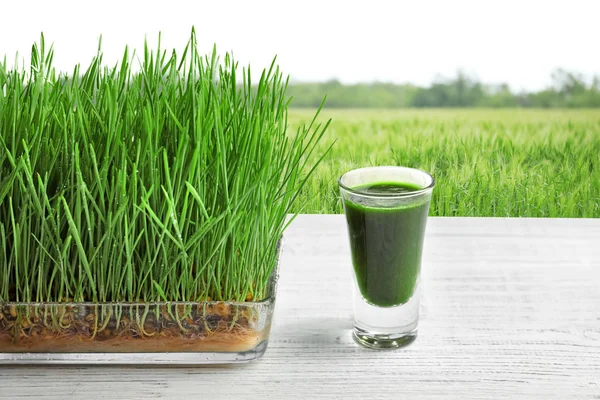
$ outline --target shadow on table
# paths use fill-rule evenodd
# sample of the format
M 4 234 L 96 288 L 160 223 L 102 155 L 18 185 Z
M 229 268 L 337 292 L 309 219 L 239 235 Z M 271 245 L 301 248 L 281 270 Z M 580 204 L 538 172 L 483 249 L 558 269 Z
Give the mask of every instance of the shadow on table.
M 314 318 L 304 318 L 300 321 L 289 322 L 283 323 L 274 327 L 271 333 L 269 347 L 303 347 L 307 348 L 339 346 L 354 343 L 351 336 L 352 326 L 352 320 L 349 318 L 336 318 L 316 317 Z

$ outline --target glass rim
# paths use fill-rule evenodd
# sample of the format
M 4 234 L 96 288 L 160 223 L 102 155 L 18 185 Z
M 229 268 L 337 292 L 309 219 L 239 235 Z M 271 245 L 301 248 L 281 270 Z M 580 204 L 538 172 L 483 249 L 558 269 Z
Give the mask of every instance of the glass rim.
M 338 182 L 339 187 L 353 194 L 373 198 L 403 198 L 421 195 L 430 191 L 435 187 L 435 180 L 433 176 L 427 172 L 423 170 L 415 168 L 403 166 L 397 166 L 389 165 L 387 166 L 377 166 L 357 168 L 346 172 L 339 177 Z M 359 189 L 349 187 L 342 182 L 343 178 L 348 174 L 353 172 L 357 172 L 365 170 L 372 170 L 381 169 L 385 168 L 416 171 L 423 174 L 428 177 L 431 181 L 427 186 L 421 189 L 414 191 L 402 193 L 379 193 L 375 194 L 366 192 Z

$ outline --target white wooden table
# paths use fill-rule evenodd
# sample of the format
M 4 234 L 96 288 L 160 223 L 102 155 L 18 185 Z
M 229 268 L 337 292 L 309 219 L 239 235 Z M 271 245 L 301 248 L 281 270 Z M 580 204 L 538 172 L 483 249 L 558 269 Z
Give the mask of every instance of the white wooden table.
M 600 399 L 600 219 L 540 219 L 430 218 L 424 251 L 422 304 L 419 337 L 413 344 L 402 350 L 378 352 L 360 348 L 353 341 L 350 333 L 352 324 L 350 259 L 344 217 L 340 215 L 301 215 L 286 233 L 275 320 L 267 353 L 261 360 L 247 365 L 191 368 L 93 367 L 0 367 L 0 399 L 37 398 L 68 399 L 88 399 L 237 398 L 241 399 L 306 398 L 521 398 Z

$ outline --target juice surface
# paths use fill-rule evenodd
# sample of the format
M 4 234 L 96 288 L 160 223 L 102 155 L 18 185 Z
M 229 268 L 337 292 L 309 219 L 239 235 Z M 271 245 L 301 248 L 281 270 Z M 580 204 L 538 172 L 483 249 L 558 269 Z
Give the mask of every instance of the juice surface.
M 424 199 L 416 204 L 397 208 L 378 208 L 361 205 L 345 200 L 344 205 L 349 231 L 353 264 L 358 285 L 363 297 L 370 303 L 378 306 L 387 307 L 406 303 L 413 295 L 420 268 L 425 227 L 430 203 Z M 406 193 L 422 189 L 415 185 L 396 182 L 381 182 L 353 188 L 364 193 L 377 194 L 391 194 Z

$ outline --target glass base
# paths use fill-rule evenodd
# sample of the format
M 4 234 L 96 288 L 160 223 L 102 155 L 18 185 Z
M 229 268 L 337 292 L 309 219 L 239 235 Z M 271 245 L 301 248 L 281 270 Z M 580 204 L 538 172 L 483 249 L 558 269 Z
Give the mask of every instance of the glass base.
M 247 363 L 260 358 L 266 351 L 268 342 L 265 340 L 251 350 L 240 352 L 172 352 L 142 353 L 4 353 L 0 353 L 0 366 L 6 364 L 15 365 L 19 364 L 30 365 L 40 365 L 55 364 L 70 365 L 74 364 L 87 365 L 109 364 L 114 365 L 176 365 L 181 366 L 190 365 Z
M 391 307 L 382 307 L 371 304 L 364 299 L 356 287 L 354 289 L 354 324 L 353 337 L 358 344 L 371 349 L 395 349 L 405 347 L 411 343 L 416 339 L 417 335 L 419 315 L 419 284 L 417 283 L 412 297 L 406 303 Z
M 415 330 L 405 334 L 396 335 L 382 334 L 373 334 L 354 326 L 353 335 L 354 340 L 360 345 L 367 348 L 379 350 L 384 349 L 397 349 L 405 347 L 412 343 L 417 337 L 417 330 Z

